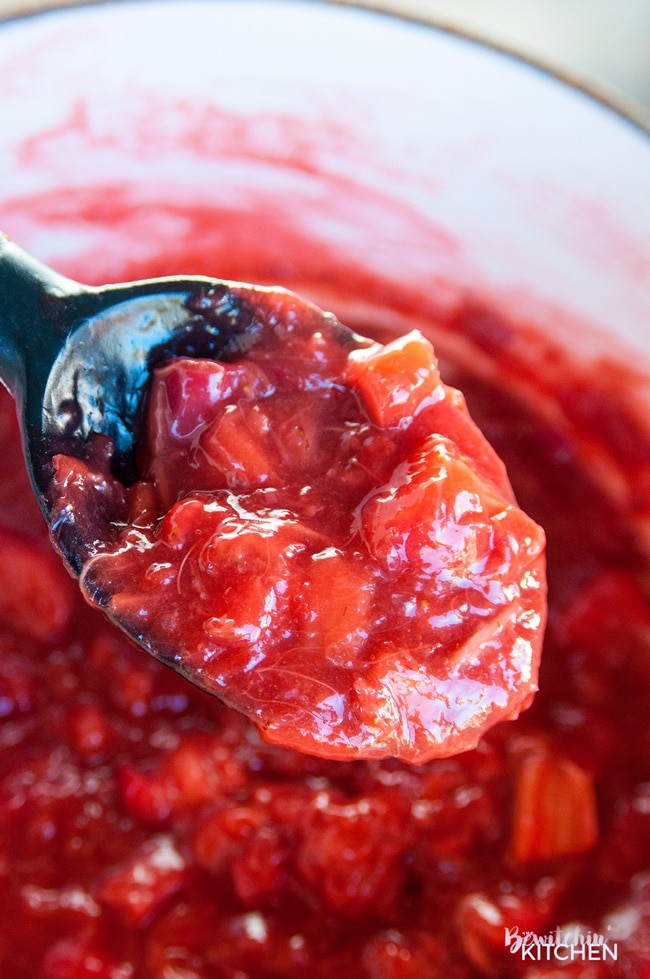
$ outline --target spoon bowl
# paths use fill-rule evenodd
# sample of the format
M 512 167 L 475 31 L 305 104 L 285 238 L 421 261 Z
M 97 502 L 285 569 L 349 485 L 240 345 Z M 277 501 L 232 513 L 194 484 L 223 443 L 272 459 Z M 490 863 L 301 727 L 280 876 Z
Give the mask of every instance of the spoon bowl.
M 114 444 L 113 471 L 127 484 L 135 478 L 134 451 L 141 419 L 145 392 L 154 368 L 169 357 L 228 359 L 246 350 L 255 340 L 257 314 L 271 303 L 291 297 L 318 326 L 319 321 L 336 322 L 335 318 L 280 287 L 270 288 L 203 277 L 171 277 L 97 287 L 86 286 L 58 274 L 4 237 L 0 240 L 0 377 L 11 390 L 19 406 L 27 467 L 40 507 L 49 519 L 47 491 L 52 475 L 51 459 L 57 454 L 79 455 L 91 434 L 108 436 Z M 60 540 L 63 556 L 78 575 L 82 565 L 77 551 Z M 355 335 L 337 322 L 342 340 Z

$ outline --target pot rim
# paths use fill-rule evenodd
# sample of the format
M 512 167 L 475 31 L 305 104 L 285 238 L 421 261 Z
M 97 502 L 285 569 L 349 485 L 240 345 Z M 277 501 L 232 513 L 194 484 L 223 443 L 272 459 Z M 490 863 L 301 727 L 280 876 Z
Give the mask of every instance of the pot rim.
M 452 36 L 506 57 L 523 67 L 532 69 L 586 97 L 633 127 L 642 135 L 650 138 L 650 110 L 633 98 L 612 90 L 565 67 L 561 67 L 544 58 L 524 53 L 514 45 L 486 38 L 479 32 L 452 23 L 443 17 L 436 15 L 426 17 L 413 12 L 398 10 L 391 6 L 391 0 L 386 5 L 376 0 L 290 0 L 307 6 L 317 4 L 324 7 L 347 8 L 411 24 Z M 3 13 L 0 9 L 0 24 L 27 20 L 35 16 L 53 14 L 93 6 L 113 6 L 118 7 L 156 2 L 156 0 L 126 0 L 126 4 L 120 0 L 63 0 L 59 2 L 41 4 L 36 0 L 28 0 L 25 4 Z M 222 0 L 202 0 L 216 4 Z

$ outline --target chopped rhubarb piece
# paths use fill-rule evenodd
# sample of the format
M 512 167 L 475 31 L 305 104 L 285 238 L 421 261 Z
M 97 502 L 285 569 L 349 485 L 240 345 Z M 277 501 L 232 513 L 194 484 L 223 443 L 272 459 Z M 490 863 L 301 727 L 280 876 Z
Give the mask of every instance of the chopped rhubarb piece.
M 144 923 L 172 897 L 182 889 L 185 879 L 186 864 L 170 837 L 160 836 L 152 839 L 125 863 L 115 868 L 105 877 L 98 890 L 98 899 L 118 911 L 129 925 L 138 926 Z
M 452 578 L 471 578 L 478 562 L 482 561 L 491 549 L 491 537 L 494 533 L 491 517 L 504 509 L 503 501 L 489 499 L 467 464 L 460 460 L 452 443 L 431 435 L 414 455 L 408 458 L 397 468 L 388 484 L 364 503 L 361 513 L 362 533 L 370 551 L 388 573 L 399 573 L 412 569 L 424 576 L 445 574 Z
M 126 811 L 137 820 L 147 825 L 156 826 L 164 823 L 171 814 L 176 794 L 174 786 L 167 783 L 157 773 L 143 773 L 136 767 L 130 764 L 124 766 L 119 773 L 118 779 L 121 801 Z
M 519 865 L 541 860 L 553 860 L 583 853 L 595 845 L 599 836 L 593 780 L 585 771 L 569 760 L 542 750 L 535 750 L 521 759 L 516 785 L 511 844 L 512 859 Z
M 359 393 L 372 421 L 383 428 L 408 424 L 422 409 L 442 400 L 444 394 L 432 345 L 418 331 L 414 331 L 383 346 L 377 344 L 372 347 L 355 351 L 350 356 L 347 378 Z
M 86 448 L 86 459 L 56 454 L 52 461 L 54 472 L 53 486 L 54 490 L 51 494 L 50 527 L 53 540 L 62 544 L 62 551 L 68 554 L 76 553 L 80 564 L 91 555 L 115 542 L 118 535 L 117 528 L 126 522 L 128 511 L 126 488 L 111 473 L 110 469 L 112 449 L 112 443 L 102 436 L 90 440 Z M 108 444 L 110 451 L 98 453 L 95 449 L 98 443 Z
M 69 712 L 65 722 L 70 745 L 81 758 L 95 761 L 104 755 L 110 746 L 114 733 L 104 711 L 98 704 L 84 703 L 78 705 Z
M 162 825 L 174 814 L 197 809 L 206 804 L 220 800 L 227 794 L 240 788 L 244 781 L 244 774 L 232 751 L 218 738 L 201 737 L 187 738 L 164 758 L 154 770 L 144 772 L 133 766 L 126 766 L 122 769 L 120 782 L 121 796 L 124 806 L 132 816 L 143 823 L 151 825 Z
M 158 441 L 163 437 L 180 439 L 190 437 L 201 427 L 207 423 L 219 405 L 230 402 L 239 385 L 241 371 L 234 366 L 187 358 L 178 358 L 157 371 L 151 389 L 149 415 L 149 446 L 154 457 L 167 448 Z
M 328 909 L 353 916 L 380 910 L 391 897 L 391 889 L 400 884 L 400 862 L 410 842 L 403 830 L 402 817 L 403 801 L 391 792 L 345 805 L 342 799 L 323 808 L 315 807 L 309 815 L 303 829 L 304 835 L 295 858 L 298 872 L 320 895 L 323 905 Z
M 277 398 L 272 435 L 276 450 L 285 465 L 298 468 L 307 473 L 317 468 L 325 447 L 322 443 L 333 434 L 326 429 L 330 420 L 328 417 L 331 398 L 324 398 L 322 390 L 317 392 L 288 395 L 283 399 Z
M 168 508 L 183 493 L 192 477 L 201 480 L 193 488 L 214 488 L 225 484 L 220 473 L 203 469 L 196 464 L 194 438 L 206 429 L 225 407 L 232 405 L 240 398 L 247 400 L 264 396 L 272 391 L 271 383 L 261 370 L 252 365 L 240 364 L 225 364 L 209 361 L 178 358 L 156 371 L 152 385 L 147 420 L 147 439 L 144 453 L 145 467 L 161 496 L 164 506 Z
M 536 523 L 480 482 L 449 440 L 430 435 L 418 450 L 397 467 L 389 483 L 365 502 L 361 510 L 361 531 L 369 550 L 388 574 L 411 573 L 422 580 L 432 580 L 438 583 L 438 594 L 458 588 L 466 589 L 490 583 L 492 592 L 490 600 L 495 606 L 508 602 L 507 593 L 522 580 L 528 567 L 535 567 L 543 550 L 544 542 Z
M 133 971 L 130 962 L 120 963 L 113 953 L 102 947 L 102 943 L 91 934 L 83 934 L 68 938 L 61 938 L 47 949 L 38 974 L 44 979 L 108 979 L 132 979 Z
M 214 874 L 220 874 L 227 870 L 231 862 L 242 850 L 247 841 L 264 825 L 265 819 L 262 810 L 239 806 L 221 812 L 213 813 L 201 822 L 193 842 L 193 850 L 200 865 Z
M 524 936 L 541 935 L 546 933 L 557 890 L 549 880 L 547 887 L 542 894 L 522 899 L 514 894 L 506 894 L 493 899 L 479 893 L 470 893 L 461 902 L 456 911 L 456 922 L 459 939 L 467 958 L 482 976 L 506 975 L 516 953 L 522 959 L 521 950 L 526 941 Z
M 82 587 L 125 631 L 206 689 L 255 720 L 266 741 L 332 758 L 395 757 L 417 763 L 471 748 L 496 721 L 513 718 L 529 704 L 535 691 L 545 615 L 544 533 L 517 508 L 504 468 L 467 413 L 462 397 L 441 383 L 432 345 L 416 332 L 383 346 L 342 330 L 333 318 L 320 317 L 315 331 L 312 307 L 298 317 L 294 298 L 268 296 L 269 310 L 260 309 L 246 349 L 227 362 L 172 361 L 153 377 L 142 480 L 131 494 L 131 520 L 110 530 L 117 540 L 86 545 L 91 554 L 82 574 Z
M 225 487 L 240 491 L 277 483 L 276 465 L 272 448 L 270 420 L 258 404 L 239 404 L 228 406 L 203 433 L 200 440 L 200 448 L 207 458 L 208 466 L 213 466 L 217 473 L 214 488 Z
M 208 526 L 214 533 L 225 517 L 234 515 L 234 511 L 225 497 L 216 497 L 208 502 L 203 496 L 188 496 L 173 505 L 166 514 L 161 524 L 160 539 L 172 550 L 183 550 L 202 540 Z
M 219 798 L 242 787 L 244 783 L 244 774 L 231 749 L 218 738 L 199 738 L 187 739 L 173 750 L 163 765 L 162 778 L 168 785 L 173 786 L 177 808 L 194 808 Z
M 234 889 L 239 899 L 244 905 L 251 906 L 280 891 L 286 877 L 285 868 L 288 857 L 288 847 L 280 832 L 275 827 L 262 827 L 253 834 L 239 854 L 233 858 L 231 870 Z
M 372 578 L 359 562 L 354 562 L 335 549 L 330 549 L 313 555 L 304 585 L 294 598 L 294 609 L 307 644 L 315 645 L 318 641 L 322 643 L 325 655 L 330 662 L 343 668 L 353 667 L 367 639 L 374 591 Z
M 39 546 L 32 540 L 6 528 L 0 526 L 0 615 L 10 627 L 38 641 L 50 641 L 61 637 L 70 619 L 74 594 L 72 583 L 52 550 Z

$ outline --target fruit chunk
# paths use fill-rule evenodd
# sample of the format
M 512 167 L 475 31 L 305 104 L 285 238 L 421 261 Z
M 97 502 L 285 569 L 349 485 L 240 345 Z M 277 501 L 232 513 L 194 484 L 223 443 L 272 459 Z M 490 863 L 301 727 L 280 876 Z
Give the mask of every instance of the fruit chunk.
M 544 887 L 539 895 L 535 894 L 525 898 L 509 893 L 491 898 L 481 893 L 468 893 L 460 902 L 455 914 L 458 938 L 468 960 L 484 976 L 496 976 L 507 975 L 513 962 L 513 955 L 524 936 L 545 934 L 548 930 L 549 921 L 557 900 L 559 888 L 555 880 L 546 877 Z
M 377 912 L 393 899 L 394 891 L 400 884 L 400 862 L 409 845 L 409 838 L 404 834 L 403 819 L 404 801 L 395 793 L 386 792 L 384 796 L 380 795 L 346 804 L 341 800 L 333 800 L 321 808 L 316 807 L 308 814 L 303 837 L 294 860 L 300 876 L 320 895 L 323 905 L 330 910 L 354 917 L 372 911 Z
M 522 759 L 517 777 L 511 843 L 512 858 L 518 865 L 541 860 L 551 860 L 582 853 L 594 846 L 598 838 L 598 828 L 594 787 L 591 777 L 572 761 L 543 750 L 535 750 Z
M 247 490 L 272 483 L 277 480 L 270 435 L 271 424 L 268 417 L 258 404 L 239 404 L 228 406 L 203 433 L 199 444 L 206 457 L 209 466 L 214 466 L 218 474 L 215 489 L 220 484 L 239 491 Z
M 450 577 L 470 577 L 477 563 L 491 550 L 493 532 L 491 516 L 503 508 L 501 501 L 484 500 L 485 492 L 451 442 L 438 436 L 429 436 L 421 447 L 397 468 L 388 484 L 366 502 L 361 511 L 361 531 L 370 551 L 388 573 L 397 574 L 412 568 L 426 577 L 445 572 Z
M 51 485 L 49 518 L 52 540 L 60 544 L 62 554 L 77 554 L 79 567 L 92 554 L 116 542 L 120 526 L 126 523 L 128 510 L 126 488 L 110 474 L 113 451 L 112 440 L 104 436 L 91 436 L 86 445 L 83 459 L 64 455 L 55 455 L 52 460 L 54 475 Z
M 103 947 L 100 939 L 91 933 L 59 939 L 46 952 L 39 975 L 46 979 L 110 979 L 133 979 L 133 970 L 130 962 L 121 963 Z
M 410 333 L 383 346 L 379 344 L 352 352 L 349 359 L 347 379 L 358 391 L 373 422 L 382 427 L 405 426 L 424 408 L 442 400 L 444 394 L 432 345 L 415 329 Z
M 143 772 L 134 766 L 124 766 L 121 772 L 120 783 L 122 802 L 129 813 L 135 818 L 148 825 L 160 825 L 165 823 L 172 814 L 195 809 L 203 805 L 220 799 L 223 795 L 241 787 L 244 782 L 244 774 L 231 749 L 216 736 L 188 738 L 166 756 L 155 771 Z
M 209 361 L 179 358 L 156 370 L 151 388 L 149 412 L 149 443 L 154 460 L 167 447 L 158 440 L 165 438 L 183 439 L 190 437 L 209 421 L 218 406 L 230 402 L 239 388 L 241 380 L 241 368 Z
M 82 759 L 95 762 L 106 753 L 110 746 L 113 735 L 112 729 L 104 711 L 97 703 L 80 703 L 70 710 L 66 719 L 66 729 L 68 741 L 71 747 Z
M 170 507 L 189 486 L 195 489 L 212 489 L 227 485 L 222 468 L 206 466 L 198 461 L 196 440 L 214 421 L 218 421 L 224 408 L 233 407 L 237 401 L 263 397 L 273 391 L 271 383 L 262 370 L 253 365 L 241 364 L 223 364 L 212 361 L 177 358 L 156 371 L 152 382 L 147 420 L 147 437 L 143 465 L 159 492 L 163 506 Z M 224 432 L 224 439 L 230 431 L 237 444 L 237 433 L 230 424 Z M 238 430 L 238 434 L 245 439 L 245 432 Z
M 328 415 L 331 411 L 331 398 L 324 398 L 322 391 L 289 395 L 276 399 L 272 432 L 276 450 L 285 465 L 300 469 L 306 473 L 316 471 L 324 450 L 323 440 L 326 436 L 325 428 L 329 423 Z
M 103 881 L 98 892 L 99 900 L 117 910 L 129 925 L 137 926 L 143 923 L 170 898 L 183 888 L 186 864 L 170 837 L 160 836 L 152 839 L 125 863 L 111 871 Z
M 59 638 L 67 626 L 71 614 L 74 589 L 59 560 L 49 549 L 41 548 L 32 540 L 6 528 L 0 527 L 0 615 L 8 626 L 36 640 L 49 641 Z
M 310 645 L 319 644 L 327 661 L 342 667 L 353 667 L 361 652 L 368 637 L 372 602 L 374 590 L 371 577 L 358 562 L 352 562 L 339 551 L 331 548 L 312 556 L 304 586 L 295 598 L 294 607 L 302 627 L 302 634 Z

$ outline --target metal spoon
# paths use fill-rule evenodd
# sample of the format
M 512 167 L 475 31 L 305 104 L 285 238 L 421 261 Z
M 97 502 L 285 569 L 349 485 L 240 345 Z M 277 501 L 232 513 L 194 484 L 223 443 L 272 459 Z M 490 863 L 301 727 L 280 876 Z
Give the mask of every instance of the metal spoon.
M 117 476 L 128 482 L 135 476 L 134 449 L 142 411 L 143 394 L 154 367 L 168 356 L 219 358 L 242 352 L 254 342 L 256 316 L 274 298 L 292 296 L 316 322 L 323 317 L 341 328 L 342 339 L 355 336 L 332 317 L 280 288 L 274 289 L 201 277 L 164 278 L 98 287 L 87 286 L 62 276 L 33 258 L 0 233 L 0 376 L 18 403 L 28 471 L 41 509 L 48 519 L 47 489 L 51 478 L 51 458 L 57 453 L 77 455 L 92 432 L 110 436 L 115 444 L 114 464 Z M 79 556 L 59 542 L 70 567 L 78 573 L 82 570 Z

